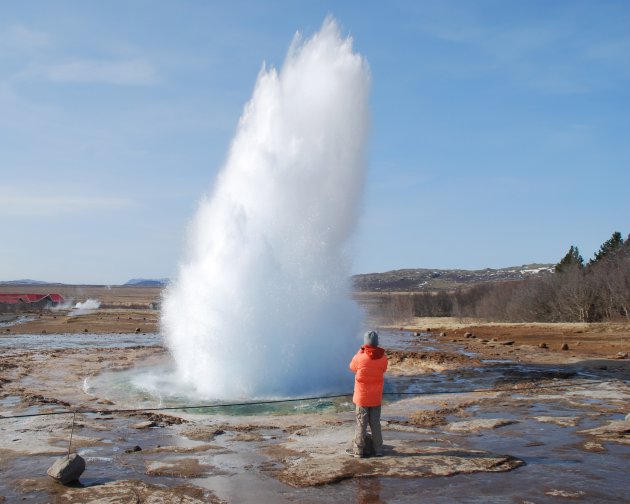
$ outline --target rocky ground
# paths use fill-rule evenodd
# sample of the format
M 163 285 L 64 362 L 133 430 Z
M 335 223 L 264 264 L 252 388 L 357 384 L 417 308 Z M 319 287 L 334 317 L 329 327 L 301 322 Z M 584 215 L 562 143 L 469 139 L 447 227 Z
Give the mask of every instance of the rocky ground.
M 390 362 L 386 390 L 406 395 L 389 395 L 383 407 L 382 423 L 385 442 L 384 458 L 353 459 L 345 454 L 354 426 L 352 406 L 343 398 L 281 409 L 251 410 L 245 415 L 236 412 L 118 411 L 134 405 L 116 402 L 101 390 L 97 393 L 86 387 L 86 378 L 165 361 L 169 357 L 159 344 L 101 348 L 91 343 L 68 348 L 4 345 L 0 353 L 0 418 L 0 500 L 33 502 L 382 502 L 566 502 L 620 502 L 627 498 L 623 480 L 630 455 L 630 423 L 624 417 L 630 410 L 630 362 L 622 356 L 628 348 L 628 326 L 488 325 L 461 320 L 417 320 L 381 331 Z M 86 326 L 90 334 L 117 334 L 129 338 L 155 329 L 157 312 L 132 308 L 105 308 L 73 322 L 61 313 L 43 315 L 23 324 L 6 327 L 0 339 L 22 334 L 65 333 L 61 328 Z M 68 451 L 71 433 L 71 450 L 83 455 L 88 465 L 79 485 L 60 486 L 45 474 L 49 466 Z M 80 409 L 72 426 L 72 414 L 7 418 L 16 415 L 65 412 Z

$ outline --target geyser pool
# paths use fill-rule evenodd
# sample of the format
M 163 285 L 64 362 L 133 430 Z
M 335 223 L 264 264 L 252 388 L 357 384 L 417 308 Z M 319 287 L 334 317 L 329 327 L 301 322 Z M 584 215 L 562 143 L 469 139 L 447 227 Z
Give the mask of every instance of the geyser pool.
M 281 70 L 262 68 L 251 99 L 243 112 L 225 164 L 216 179 L 212 192 L 202 200 L 190 228 L 187 255 L 180 265 L 178 276 L 164 294 L 161 322 L 164 338 L 175 360 L 177 381 L 200 398 L 229 400 L 268 397 L 282 397 L 349 390 L 352 378 L 346 368 L 361 333 L 362 313 L 349 296 L 350 240 L 356 223 L 364 177 L 364 149 L 368 124 L 369 71 L 366 61 L 352 50 L 352 39 L 342 37 L 334 19 L 326 18 L 320 31 L 306 41 L 296 34 Z

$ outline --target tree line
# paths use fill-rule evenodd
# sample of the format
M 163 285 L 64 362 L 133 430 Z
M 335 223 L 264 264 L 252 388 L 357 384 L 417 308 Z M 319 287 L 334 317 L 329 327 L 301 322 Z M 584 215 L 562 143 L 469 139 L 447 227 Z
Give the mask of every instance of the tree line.
M 623 320 L 630 321 L 630 235 L 624 240 L 620 232 L 614 232 L 609 240 L 603 243 L 592 259 L 585 263 L 577 246 L 572 245 L 566 255 L 556 264 L 554 274 L 527 278 L 522 280 L 483 284 L 450 292 L 423 293 L 395 296 L 389 300 L 387 308 L 393 318 L 411 315 L 422 317 L 443 316 L 476 317 L 497 321 L 520 322 L 589 322 Z

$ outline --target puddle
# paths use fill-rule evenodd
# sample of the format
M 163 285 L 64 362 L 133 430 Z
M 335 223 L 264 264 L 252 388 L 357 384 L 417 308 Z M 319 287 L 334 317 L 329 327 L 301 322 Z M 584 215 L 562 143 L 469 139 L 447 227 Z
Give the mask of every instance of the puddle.
M 36 334 L 0 335 L 0 348 L 8 348 L 20 350 L 44 350 L 90 348 L 124 348 L 140 346 L 152 346 L 162 344 L 162 337 L 157 333 L 138 334 L 134 333 L 124 334 L 99 334 L 84 333 L 80 334 Z
M 437 341 L 437 337 L 431 333 L 423 332 L 422 331 L 418 337 L 415 332 L 407 331 L 391 331 L 379 331 L 379 338 L 380 346 L 387 349 L 398 350 L 422 350 L 429 351 L 438 350 L 429 345 Z
M 145 368 L 139 367 L 117 372 L 107 372 L 91 377 L 84 378 L 83 391 L 92 396 L 110 401 L 118 408 L 176 408 L 180 412 L 203 415 L 210 414 L 220 414 L 236 416 L 269 415 L 286 415 L 310 413 L 334 413 L 353 410 L 354 406 L 351 402 L 351 395 L 343 395 L 339 397 L 298 400 L 290 398 L 264 398 L 254 405 L 255 400 L 237 401 L 221 401 L 203 400 L 187 395 L 186 390 L 171 378 L 173 373 L 167 363 Z

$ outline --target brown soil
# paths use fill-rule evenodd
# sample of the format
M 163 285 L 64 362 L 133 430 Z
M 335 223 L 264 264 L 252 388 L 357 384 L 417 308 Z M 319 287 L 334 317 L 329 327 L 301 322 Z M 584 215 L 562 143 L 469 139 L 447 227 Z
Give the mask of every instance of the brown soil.
M 576 359 L 593 358 L 605 358 L 619 360 L 625 360 L 630 352 L 630 324 L 626 323 L 533 323 L 529 324 L 485 323 L 479 321 L 442 318 L 435 319 L 422 318 L 400 327 L 406 330 L 421 332 L 429 331 L 433 334 L 444 333 L 444 340 L 464 344 L 468 349 L 485 357 L 502 357 L 525 361 L 560 362 L 570 362 Z M 564 343 L 568 346 L 568 350 L 561 350 Z

